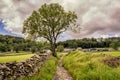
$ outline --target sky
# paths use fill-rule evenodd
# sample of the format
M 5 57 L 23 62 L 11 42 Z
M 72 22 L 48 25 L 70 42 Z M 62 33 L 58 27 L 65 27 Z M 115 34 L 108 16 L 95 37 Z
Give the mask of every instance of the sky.
M 5 25 L 1 22 L 0 23 L 0 34 L 7 35 L 15 35 L 13 34 L 9 31 L 5 29 L 4 28 Z
M 81 29 L 79 33 L 75 33 L 71 31 L 67 31 L 64 37 L 73 38 L 97 37 L 108 35 L 120 35 L 120 0 L 0 0 L 0 22 L 1 22 L 6 25 L 4 27 L 0 25 L 0 32 L 5 32 L 2 30 L 8 31 L 15 34 L 22 34 L 23 23 L 26 18 L 30 16 L 33 10 L 37 10 L 42 5 L 45 3 L 49 3 L 47 4 L 54 3 L 58 3 L 63 6 L 66 11 L 72 11 L 76 12 L 76 13 L 78 17 L 78 22 L 80 26 L 79 26 Z

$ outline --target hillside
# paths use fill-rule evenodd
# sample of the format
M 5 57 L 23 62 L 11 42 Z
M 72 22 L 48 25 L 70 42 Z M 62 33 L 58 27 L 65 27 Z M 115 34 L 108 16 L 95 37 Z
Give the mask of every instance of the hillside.
M 25 38 L 11 36 L 7 35 L 0 35 L 0 52 L 17 52 L 18 54 L 19 51 L 23 51 L 34 52 L 32 53 L 40 51 L 43 49 L 43 44 L 44 46 L 48 44 L 43 42 L 38 42 L 27 40 L 23 39 Z

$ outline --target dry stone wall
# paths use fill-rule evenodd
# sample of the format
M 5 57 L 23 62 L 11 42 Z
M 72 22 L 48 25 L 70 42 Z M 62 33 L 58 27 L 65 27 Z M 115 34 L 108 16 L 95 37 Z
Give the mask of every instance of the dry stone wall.
M 35 74 L 37 71 L 39 67 L 40 69 L 40 65 L 41 67 L 43 63 L 49 58 L 51 57 L 48 55 L 35 55 L 29 59 L 25 61 L 17 62 L 2 63 L 0 63 L 0 80 L 15 80 L 20 77 L 23 76 L 31 76 Z

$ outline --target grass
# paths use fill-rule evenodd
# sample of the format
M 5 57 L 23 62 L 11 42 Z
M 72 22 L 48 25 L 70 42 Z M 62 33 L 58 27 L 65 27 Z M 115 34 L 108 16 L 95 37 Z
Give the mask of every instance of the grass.
M 102 61 L 103 58 L 108 58 L 106 57 L 102 54 L 97 54 L 93 53 L 93 54 L 81 52 L 75 51 L 70 54 L 68 54 L 64 57 L 63 62 L 64 67 L 67 69 L 74 79 L 75 80 L 120 80 L 120 67 L 116 68 L 112 68 L 104 64 Z M 110 53 L 113 54 L 115 53 Z
M 105 52 L 107 55 L 107 53 L 115 56 L 120 56 L 120 51 L 115 51 L 113 52 Z
M 120 51 L 113 51 L 111 52 L 93 52 L 98 54 L 99 53 L 105 54 L 109 54 L 115 56 L 120 56 Z
M 3 56 L 14 56 L 21 55 L 32 54 L 31 52 L 22 52 L 22 51 L 18 53 L 14 52 L 8 52 L 0 53 L 0 57 Z
M 19 54 L 15 53 L 17 54 L 13 53 L 12 54 L 8 54 L 0 55 L 0 63 L 10 62 L 14 61 L 18 61 L 16 62 L 21 61 L 28 59 L 34 55 L 35 54 L 32 54 L 20 53 Z
M 39 70 L 37 74 L 31 77 L 26 77 L 21 80 L 52 80 L 54 75 L 56 71 L 56 67 L 57 63 L 56 64 L 57 60 L 57 59 L 53 57 L 54 58 L 52 58 L 45 62 L 45 63 Z

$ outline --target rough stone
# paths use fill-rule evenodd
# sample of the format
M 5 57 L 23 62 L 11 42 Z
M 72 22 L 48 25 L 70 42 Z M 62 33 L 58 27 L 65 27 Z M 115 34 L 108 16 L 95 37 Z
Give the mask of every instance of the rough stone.
M 35 74 L 40 66 L 51 56 L 48 55 L 35 55 L 33 56 L 29 59 L 25 61 L 19 62 L 14 62 L 4 63 L 0 63 L 0 80 L 15 80 L 20 77 L 29 76 L 31 76 Z
M 111 57 L 108 59 L 103 60 L 104 63 L 111 67 L 115 68 L 119 66 L 120 66 L 120 56 L 116 57 Z

